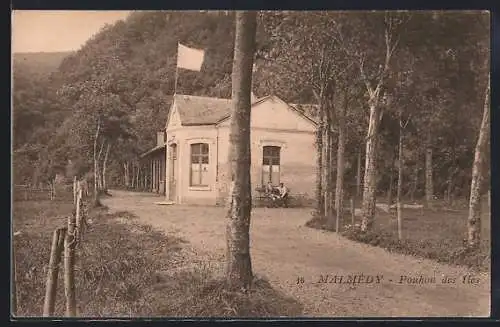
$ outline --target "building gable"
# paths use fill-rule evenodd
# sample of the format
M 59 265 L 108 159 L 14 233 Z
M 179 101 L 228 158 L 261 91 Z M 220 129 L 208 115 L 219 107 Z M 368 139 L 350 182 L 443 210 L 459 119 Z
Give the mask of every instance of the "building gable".
M 185 126 L 208 125 L 218 125 L 223 126 L 228 124 L 231 110 L 231 99 L 225 99 L 185 95 L 174 95 L 174 99 L 167 122 L 166 127 L 170 129 L 176 127 Z M 271 95 L 253 101 L 252 106 L 252 126 L 257 127 L 278 129 L 308 131 L 314 131 L 316 128 L 316 122 L 308 115 L 294 106 L 287 103 L 276 96 Z
M 171 107 L 170 112 L 168 116 L 167 121 L 165 127 L 167 131 L 169 129 L 181 127 L 182 125 L 179 112 L 175 103 L 176 102 L 174 102 Z
M 275 96 L 269 96 L 259 100 L 252 105 L 251 128 L 258 128 L 280 130 L 290 130 L 308 132 L 314 132 L 316 129 L 316 123 L 311 119 L 306 116 L 299 111 L 282 100 Z M 229 126 L 229 117 L 227 117 L 219 123 L 222 126 Z

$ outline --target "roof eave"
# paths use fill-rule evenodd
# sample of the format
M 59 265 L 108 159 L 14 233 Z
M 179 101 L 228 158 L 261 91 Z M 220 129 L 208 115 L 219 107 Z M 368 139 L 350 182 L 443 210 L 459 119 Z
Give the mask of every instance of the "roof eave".
M 166 147 L 166 142 L 165 144 L 158 146 L 155 147 L 147 151 L 139 156 L 141 158 L 143 158 L 154 153 L 163 149 Z
M 266 96 L 265 96 L 256 100 L 255 102 L 251 103 L 251 107 L 260 103 L 266 100 L 271 97 L 272 97 L 272 95 L 268 95 Z M 222 118 L 218 120 L 215 124 L 217 125 L 221 123 L 230 118 L 231 115 L 229 114 L 227 115 L 226 115 Z
M 181 126 L 187 126 L 185 127 L 190 126 L 212 126 L 217 124 L 217 122 L 213 123 L 181 123 Z

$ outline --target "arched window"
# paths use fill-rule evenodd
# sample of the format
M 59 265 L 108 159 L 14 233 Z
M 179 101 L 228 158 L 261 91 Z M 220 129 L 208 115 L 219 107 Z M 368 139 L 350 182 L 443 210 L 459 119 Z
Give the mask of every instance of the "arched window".
M 266 185 L 269 181 L 274 185 L 278 185 L 280 181 L 280 152 L 281 148 L 278 146 L 264 146 L 263 149 L 262 175 L 262 185 Z
M 209 160 L 209 145 L 206 143 L 196 143 L 191 145 L 191 161 L 190 182 L 190 186 L 208 186 Z

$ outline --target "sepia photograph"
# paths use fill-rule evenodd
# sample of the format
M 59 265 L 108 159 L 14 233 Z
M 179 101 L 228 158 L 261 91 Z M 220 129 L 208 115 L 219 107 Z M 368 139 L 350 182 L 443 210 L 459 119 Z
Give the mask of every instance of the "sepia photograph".
M 490 12 L 469 10 L 265 11 L 194 10 L 190 11 L 113 11 L 13 10 L 11 14 L 11 136 L 11 318 L 260 318 L 378 318 L 489 317 L 491 309 L 490 42 Z

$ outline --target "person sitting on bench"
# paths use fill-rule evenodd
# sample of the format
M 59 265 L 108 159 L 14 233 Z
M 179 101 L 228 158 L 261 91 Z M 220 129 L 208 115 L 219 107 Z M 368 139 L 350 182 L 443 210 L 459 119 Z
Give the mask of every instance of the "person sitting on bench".
M 285 185 L 284 187 L 284 183 L 280 183 L 278 188 L 279 194 L 278 201 L 279 199 L 281 203 L 284 207 L 288 207 L 288 189 Z
M 276 203 L 279 198 L 279 190 L 273 186 L 271 182 L 268 182 L 265 189 L 265 195 L 271 202 L 273 206 L 277 204 Z
M 268 182 L 265 189 L 265 193 L 269 196 L 271 196 L 273 194 L 274 190 L 274 188 L 271 182 Z

